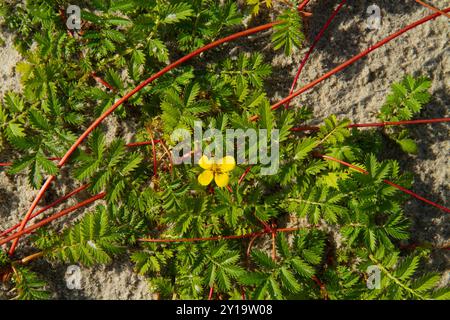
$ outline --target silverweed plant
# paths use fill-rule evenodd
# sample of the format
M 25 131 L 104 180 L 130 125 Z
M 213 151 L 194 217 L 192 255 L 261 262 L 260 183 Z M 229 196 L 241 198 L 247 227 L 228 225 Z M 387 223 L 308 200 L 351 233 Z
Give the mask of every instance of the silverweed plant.
M 233 40 L 262 31 L 271 32 L 271 36 L 240 41 L 267 41 L 275 51 L 289 55 L 305 45 L 302 21 L 310 14 L 303 12 L 306 2 L 285 1 L 280 4 L 281 12 L 273 9 L 274 1 L 150 0 L 96 0 L 80 2 L 79 28 L 69 29 L 67 21 L 78 18 L 66 10 L 70 3 L 63 0 L 28 0 L 18 4 L 2 1 L 3 27 L 15 33 L 15 46 L 24 58 L 16 67 L 21 76 L 23 91 L 6 93 L 0 106 L 0 147 L 11 155 L 11 162 L 1 164 L 7 175 L 27 174 L 30 188 L 41 190 L 20 224 L 4 227 L 0 237 L 0 279 L 11 288 L 11 297 L 18 299 L 49 299 L 52 295 L 41 271 L 35 271 L 36 259 L 44 259 L 53 264 L 75 264 L 88 267 L 126 257 L 134 263 L 136 271 L 148 278 L 149 290 L 164 299 L 450 299 L 450 290 L 439 286 L 441 274 L 425 271 L 425 259 L 434 248 L 429 244 L 404 245 L 410 237 L 410 221 L 404 209 L 405 202 L 413 197 L 448 213 L 448 209 L 410 191 L 413 176 L 402 171 L 396 159 L 383 159 L 388 139 L 399 144 L 398 152 L 416 153 L 416 142 L 401 125 L 423 123 L 446 122 L 450 119 L 414 119 L 431 100 L 429 78 L 406 75 L 395 84 L 377 116 L 383 123 L 355 124 L 331 114 L 318 128 L 305 125 L 315 117 L 309 108 L 297 105 L 292 99 L 414 27 L 439 17 L 441 12 L 434 13 L 392 35 L 272 106 L 266 80 L 272 75 L 271 65 L 263 53 L 244 50 L 228 55 Z M 278 145 L 278 171 L 272 175 L 261 174 L 264 164 L 236 163 L 237 155 L 228 153 L 224 157 L 203 155 L 202 150 L 223 144 L 218 138 L 205 138 L 191 143 L 192 152 L 184 155 L 191 163 L 174 164 L 172 152 L 179 142 L 171 135 L 179 128 L 193 134 L 196 121 L 224 135 L 229 129 L 278 131 L 276 142 L 269 133 L 264 141 Z M 135 130 L 132 143 L 123 137 L 109 137 L 102 121 L 113 113 L 120 123 L 132 123 Z M 78 188 L 54 201 L 43 198 L 51 183 L 60 184 L 55 177 L 62 176 Z M 80 203 L 44 217 L 44 213 L 77 194 L 85 198 Z M 245 137 L 231 142 L 232 147 L 243 147 L 246 160 L 262 142 L 247 145 Z M 273 22 L 251 28 L 247 26 L 268 12 L 278 16 Z M 77 217 L 76 211 L 101 199 L 103 203 Z M 63 226 L 50 223 L 70 214 L 72 218 Z M 27 235 L 27 248 L 19 246 Z M 200 160 L 192 164 L 195 153 Z M 364 131 L 359 127 L 376 127 Z

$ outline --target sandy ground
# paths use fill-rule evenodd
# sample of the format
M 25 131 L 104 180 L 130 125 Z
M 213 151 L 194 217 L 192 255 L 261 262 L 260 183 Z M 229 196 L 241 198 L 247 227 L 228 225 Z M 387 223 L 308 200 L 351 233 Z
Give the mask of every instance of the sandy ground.
M 309 106 L 314 109 L 315 123 L 333 113 L 342 118 L 346 117 L 355 122 L 376 122 L 376 114 L 385 99 L 391 83 L 398 81 L 406 74 L 427 75 L 433 80 L 433 100 L 423 111 L 420 118 L 449 117 L 450 60 L 447 44 L 450 30 L 447 18 L 441 18 L 427 23 L 406 34 L 300 96 L 292 106 Z M 337 65 L 409 23 L 428 15 L 430 11 L 411 1 L 350 1 L 337 17 L 311 57 L 301 76 L 299 86 L 308 83 Z M 109 266 L 82 270 L 82 285 L 80 290 L 70 290 L 66 288 L 65 275 L 67 266 L 52 266 L 45 262 L 38 262 L 37 268 L 44 270 L 55 298 L 68 299 L 151 299 L 145 279 L 134 274 L 132 265 L 125 261 L 118 261 Z M 419 153 L 414 156 L 398 155 L 394 150 L 390 156 L 399 158 L 402 168 L 413 172 L 415 177 L 414 191 L 443 205 L 449 206 L 450 184 L 449 125 L 437 124 L 410 128 L 419 145 Z M 251 42 L 241 41 L 233 44 L 234 52 L 256 50 L 262 51 L 273 66 L 273 75 L 266 87 L 275 101 L 287 95 L 298 65 L 306 52 L 310 42 L 329 16 L 338 1 L 313 1 L 309 8 L 315 15 L 308 21 L 308 42 L 304 49 L 287 58 L 283 55 L 274 54 L 268 47 L 268 34 L 255 36 Z M 406 211 L 413 221 L 413 242 L 430 242 L 437 246 L 449 245 L 449 220 L 448 215 L 413 198 L 406 206 Z M 0 223 L 1 229 L 19 221 L 35 196 L 35 192 L 27 187 L 26 178 L 22 176 L 8 176 L 0 168 Z M 0 77 L 2 82 L 0 97 L 8 90 L 20 90 L 19 77 L 15 71 L 15 65 L 21 59 L 13 47 L 10 35 L 3 30 L 0 34 L 5 41 L 5 45 L 0 48 Z M 449 282 L 449 254 L 443 250 L 432 252 L 427 269 L 445 272 L 444 285 Z M 380 30 L 367 29 L 367 7 L 374 3 L 380 7 L 382 16 Z M 74 187 L 61 178 L 53 193 L 52 199 L 46 199 L 47 204 Z M 128 131 L 113 118 L 107 122 L 111 133 Z M 10 160 L 14 155 L 5 150 L 0 155 L 0 161 Z M 449 5 L 449 1 L 435 0 L 433 5 L 443 8 Z M 84 198 L 82 194 L 67 204 L 72 204 Z

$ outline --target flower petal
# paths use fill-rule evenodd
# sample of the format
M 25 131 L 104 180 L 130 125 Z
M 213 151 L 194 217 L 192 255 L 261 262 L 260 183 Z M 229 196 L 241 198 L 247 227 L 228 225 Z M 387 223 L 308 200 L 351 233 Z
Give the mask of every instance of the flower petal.
M 198 163 L 200 167 L 206 170 L 207 170 L 211 169 L 213 165 L 213 161 L 212 159 L 208 159 L 208 157 L 204 155 L 203 154 L 201 158 L 200 158 Z
M 229 177 L 227 173 L 221 173 L 219 174 L 215 174 L 214 179 L 215 177 L 215 181 L 218 187 L 222 188 L 227 186 L 229 181 Z
M 210 184 L 213 179 L 214 175 L 212 171 L 208 170 L 203 171 L 198 177 L 198 181 L 201 185 L 206 186 Z
M 235 167 L 236 164 L 233 156 L 227 156 L 223 158 L 218 162 L 217 161 L 218 166 L 222 172 L 227 172 L 232 171 Z

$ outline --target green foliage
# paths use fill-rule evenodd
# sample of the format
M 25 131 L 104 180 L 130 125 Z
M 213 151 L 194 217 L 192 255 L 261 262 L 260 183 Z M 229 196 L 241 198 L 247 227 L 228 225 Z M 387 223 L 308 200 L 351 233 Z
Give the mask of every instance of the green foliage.
M 421 259 L 428 256 L 429 252 L 425 251 L 418 253 L 420 254 L 411 255 L 401 258 L 398 256 L 398 252 L 390 253 L 386 253 L 381 249 L 374 254 L 369 256 L 370 261 L 381 270 L 381 289 L 366 293 L 365 297 L 373 299 L 389 299 L 393 300 L 414 299 L 427 300 L 432 299 L 445 300 L 449 298 L 450 294 L 450 289 L 446 288 L 436 289 L 441 276 L 436 273 L 429 273 L 423 274 L 417 277 L 413 277 L 417 272 Z
M 91 184 L 90 188 L 93 192 L 97 193 L 103 190 L 108 190 L 107 200 L 111 202 L 117 202 L 125 191 L 133 189 L 133 185 L 139 178 L 139 172 L 135 172 L 143 160 L 143 156 L 136 152 L 126 152 L 126 148 L 124 142 L 119 139 L 114 140 L 107 147 L 105 136 L 100 130 L 96 130 L 91 136 L 89 143 L 91 150 L 91 154 L 81 153 L 77 159 L 77 166 L 74 173 L 74 177 L 84 182 L 89 178 Z
M 7 254 L 2 251 L 0 251 L 0 264 L 1 266 L 5 265 L 8 261 L 9 260 Z
M 136 269 L 140 274 L 144 275 L 152 273 L 156 275 L 160 273 L 163 267 L 167 265 L 168 261 L 173 257 L 173 251 L 169 249 L 160 247 L 156 244 L 147 244 L 144 250 L 136 252 L 132 254 L 131 259 L 136 265 Z
M 347 209 L 339 204 L 345 196 L 325 186 L 322 188 L 315 187 L 304 190 L 299 190 L 299 193 L 293 199 L 289 199 L 290 201 L 289 210 L 296 212 L 301 217 L 307 216 L 309 221 L 312 223 L 317 224 L 323 215 L 323 218 L 331 223 L 336 223 L 339 215 L 340 217 L 347 212 Z
M 282 21 L 282 23 L 274 27 L 274 32 L 272 36 L 272 42 L 275 50 L 282 49 L 286 55 L 290 55 L 294 47 L 300 48 L 304 40 L 304 36 L 302 32 L 302 22 L 300 17 L 295 10 L 287 10 L 281 15 L 277 19 Z
M 220 245 L 211 247 L 210 252 L 200 257 L 195 263 L 195 271 L 203 270 L 204 278 L 205 283 L 210 287 L 217 285 L 218 289 L 223 292 L 227 292 L 231 290 L 231 281 L 238 279 L 243 272 L 243 269 L 237 265 L 240 259 L 239 252 L 231 250 L 230 251 L 225 243 Z
M 127 256 L 135 265 L 135 270 L 147 278 L 152 291 L 165 299 L 206 299 L 211 291 L 220 299 L 237 299 L 243 294 L 253 299 L 397 299 L 448 298 L 448 291 L 436 288 L 439 275 L 420 272 L 417 251 L 406 257 L 397 242 L 409 240 L 409 221 L 403 207 L 406 197 L 392 186 L 385 183 L 386 179 L 407 188 L 411 187 L 412 177 L 402 173 L 396 160 L 386 160 L 380 131 L 348 129 L 349 122 L 332 115 L 325 119 L 318 130 L 306 133 L 291 131 L 293 127 L 314 119 L 311 109 L 303 107 L 271 111 L 271 98 L 266 91 L 267 81 L 273 70 L 263 53 L 246 52 L 243 44 L 224 55 L 210 51 L 170 71 L 128 99 L 110 116 L 113 121 L 94 130 L 67 162 L 68 173 L 78 184 L 89 184 L 89 193 L 106 193 L 104 204 L 70 222 L 61 232 L 39 229 L 33 237 L 33 243 L 48 259 L 66 263 L 78 263 L 87 267 L 109 263 L 118 255 Z M 62 157 L 80 134 L 116 101 L 150 76 L 191 51 L 243 28 L 243 20 L 263 6 L 271 9 L 272 1 L 248 1 L 240 6 L 234 1 L 197 0 L 193 1 L 174 0 L 90 1 L 82 4 L 82 30 L 67 30 L 60 9 L 68 3 L 57 0 L 36 0 L 19 7 L 1 4 L 5 25 L 16 33 L 16 46 L 25 59 L 17 65 L 23 87 L 23 93 L 6 92 L 0 107 L 0 147 L 19 155 L 7 174 L 27 172 L 31 186 L 39 188 L 45 176 L 59 173 L 58 163 L 48 157 Z M 278 129 L 279 139 L 268 137 L 268 142 L 279 145 L 279 169 L 275 175 L 261 175 L 262 164 L 255 164 L 241 182 L 237 181 L 250 166 L 240 163 L 229 174 L 229 189 L 199 185 L 197 177 L 204 170 L 192 164 L 172 165 L 170 153 L 176 142 L 169 138 L 176 128 L 193 132 L 194 121 L 202 121 L 204 130 L 213 128 L 224 134 L 229 129 Z M 395 85 L 380 113 L 381 121 L 410 120 L 429 100 L 429 80 L 409 77 Z M 19 299 L 45 298 L 44 285 L 32 271 L 33 265 L 24 267 L 21 262 L 11 262 L 3 252 L 0 257 L 1 271 L 16 268 L 12 281 Z M 302 21 L 296 10 L 287 10 L 277 18 L 284 21 L 272 31 L 273 48 L 288 54 L 303 44 Z M 366 287 L 368 265 L 377 265 L 382 271 L 381 290 L 373 291 Z M 387 128 L 385 132 L 407 151 L 416 151 L 413 141 L 402 131 Z M 358 172 L 326 159 L 323 154 L 362 167 L 367 173 Z M 147 141 L 151 139 L 162 140 L 152 146 L 127 147 L 129 141 Z M 269 226 L 299 227 L 280 231 L 272 244 Z M 219 142 L 212 139 L 202 139 L 189 145 L 207 147 Z M 258 144 L 244 148 L 246 158 Z M 152 243 L 148 238 L 171 240 Z M 236 138 L 226 149 L 241 143 Z M 258 114 L 257 122 L 248 120 Z M 156 156 L 156 171 L 152 165 Z M 108 83 L 105 87 L 98 78 Z
M 342 183 L 341 190 L 346 193 L 350 190 L 353 190 L 352 197 L 349 201 L 349 206 L 354 214 L 345 216 L 346 224 L 342 230 L 343 234 L 347 237 L 350 243 L 354 241 L 362 241 L 371 251 L 375 251 L 379 246 L 384 246 L 388 248 L 394 248 L 391 239 L 407 239 L 409 224 L 401 209 L 401 206 L 398 199 L 400 196 L 399 191 L 393 187 L 384 183 L 384 179 L 388 177 L 390 181 L 398 182 L 402 180 L 398 173 L 398 165 L 395 161 L 390 161 L 379 163 L 376 159 L 374 155 L 368 155 L 366 162 L 367 174 L 357 172 L 352 174 L 351 178 Z
M 318 146 L 318 142 L 317 139 L 308 137 L 304 138 L 301 142 L 300 141 L 296 147 L 295 151 L 295 155 L 294 159 L 300 161 L 306 158 L 311 151 L 316 147 Z
M 5 93 L 5 96 L 3 102 L 4 107 L 0 106 L 0 116 L 2 124 L 2 129 L 4 134 L 7 138 L 12 139 L 15 137 L 24 137 L 24 130 L 23 125 L 21 120 L 23 119 L 24 103 L 22 99 L 16 94 L 12 92 Z
M 393 84 L 391 89 L 392 91 L 387 97 L 385 103 L 380 110 L 378 117 L 381 120 L 385 122 L 390 121 L 400 121 L 413 119 L 413 117 L 421 112 L 423 106 L 427 104 L 431 99 L 431 94 L 428 92 L 431 87 L 431 83 L 430 79 L 423 77 L 414 78 L 408 74 L 401 82 Z M 409 137 L 409 133 L 407 129 L 390 128 L 386 130 L 388 137 L 398 143 L 402 150 L 408 153 L 417 153 L 417 147 L 415 141 Z
M 124 235 L 117 226 L 111 224 L 111 219 L 107 211 L 104 207 L 97 207 L 96 211 L 88 214 L 80 221 L 73 226 L 65 230 L 63 234 L 52 241 L 54 242 L 50 249 L 45 250 L 48 257 L 66 262 L 75 263 L 80 263 L 86 266 L 90 266 L 100 263 L 104 264 L 110 262 L 113 256 L 119 254 L 123 249 L 122 244 L 124 239 Z
M 38 188 L 42 182 L 44 173 L 53 175 L 57 173 L 58 169 L 55 163 L 47 159 L 50 156 L 59 156 L 63 155 L 66 149 L 75 141 L 75 137 L 71 130 L 63 127 L 67 122 L 63 119 L 61 107 L 61 101 L 56 97 L 57 91 L 55 84 L 51 84 L 48 89 L 49 101 L 39 102 L 39 106 L 32 106 L 25 103 L 24 99 L 12 93 L 5 94 L 4 104 L 9 112 L 0 111 L 0 113 L 5 120 L 4 126 L 4 132 L 7 139 L 12 146 L 22 151 L 23 156 L 15 161 L 9 172 L 15 174 L 25 170 L 28 170 L 29 182 L 33 187 Z
M 15 295 L 14 299 L 21 300 L 44 300 L 50 298 L 50 294 L 45 289 L 46 283 L 39 279 L 38 275 L 27 268 L 23 267 L 18 267 L 14 269 L 12 280 L 15 286 L 14 291 Z
M 271 8 L 272 6 L 272 0 L 262 0 L 264 1 L 256 0 L 246 0 L 246 3 L 251 6 L 252 14 L 256 15 L 259 13 L 262 6 L 260 5 L 264 4 L 266 8 Z
M 249 272 L 239 279 L 243 284 L 252 286 L 252 299 L 282 299 L 302 292 L 302 287 L 309 283 L 316 272 L 315 267 L 321 262 L 324 248 L 323 236 L 315 232 L 302 232 L 296 235 L 292 248 L 283 234 L 278 235 L 277 240 L 277 250 L 280 255 L 280 261 L 273 260 L 269 255 L 262 251 L 256 249 L 252 253 L 252 257 L 253 261 L 257 267 L 257 271 Z
M 161 118 L 164 124 L 164 132 L 171 133 L 176 129 L 184 128 L 188 129 L 193 127 L 195 121 L 200 121 L 199 114 L 208 112 L 211 108 L 210 104 L 204 100 L 196 101 L 200 93 L 200 86 L 195 83 L 186 87 L 180 98 L 179 94 L 174 90 L 169 88 L 165 93 L 165 97 L 161 104 L 162 113 Z
M 318 135 L 320 139 L 320 144 L 325 143 L 335 145 L 344 142 L 345 138 L 349 137 L 350 133 L 347 127 L 348 123 L 349 125 L 349 120 L 338 121 L 336 116 L 332 115 L 324 120 L 324 125 L 320 127 L 320 130 Z
M 391 88 L 392 92 L 388 95 L 385 104 L 381 107 L 379 118 L 384 121 L 392 121 L 411 120 L 415 114 L 419 113 L 424 105 L 430 101 L 431 96 L 429 92 L 428 92 L 431 86 L 431 81 L 425 77 L 421 77 L 415 78 L 408 75 L 401 82 L 393 84 Z
M 220 78 L 216 79 L 224 83 L 221 85 L 230 85 L 233 89 L 234 93 L 240 102 L 244 102 L 246 107 L 250 109 L 253 106 L 258 106 L 264 95 L 260 90 L 263 86 L 263 80 L 271 74 L 271 66 L 265 62 L 261 53 L 254 53 L 250 55 L 241 53 L 235 60 L 229 59 L 225 59 L 220 66 Z M 259 89 L 253 95 L 249 96 L 252 89 Z

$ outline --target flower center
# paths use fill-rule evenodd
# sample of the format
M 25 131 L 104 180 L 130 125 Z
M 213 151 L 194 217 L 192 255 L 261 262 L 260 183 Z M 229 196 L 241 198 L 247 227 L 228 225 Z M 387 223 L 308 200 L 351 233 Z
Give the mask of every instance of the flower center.
M 213 164 L 212 166 L 212 170 L 214 173 L 221 174 L 222 172 L 220 165 L 216 164 Z

